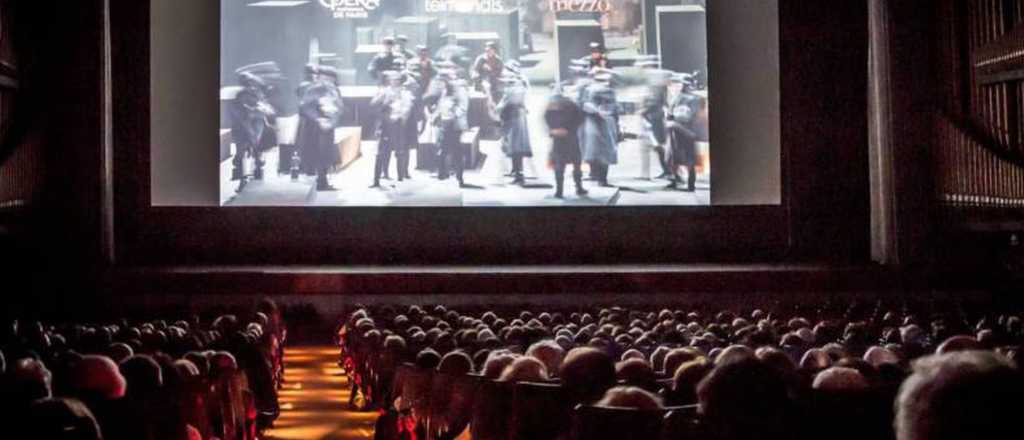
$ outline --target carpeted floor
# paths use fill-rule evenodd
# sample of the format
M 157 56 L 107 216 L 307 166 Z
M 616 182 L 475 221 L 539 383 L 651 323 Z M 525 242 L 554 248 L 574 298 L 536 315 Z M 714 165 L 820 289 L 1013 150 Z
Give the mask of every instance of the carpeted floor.
M 279 393 L 282 410 L 274 428 L 265 433 L 265 440 L 353 440 L 372 439 L 374 423 L 377 417 L 377 412 L 353 412 L 348 409 L 350 384 L 337 365 L 338 348 L 325 346 L 321 347 L 302 347 L 288 348 L 285 353 L 286 381 L 284 388 Z

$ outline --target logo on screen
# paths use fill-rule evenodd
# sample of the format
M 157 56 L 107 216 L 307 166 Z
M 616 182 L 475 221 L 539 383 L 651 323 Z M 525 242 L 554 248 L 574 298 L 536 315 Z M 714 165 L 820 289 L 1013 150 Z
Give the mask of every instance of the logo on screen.
M 432 13 L 498 13 L 505 12 L 506 9 L 503 3 L 508 0 L 425 0 L 425 12 Z
M 370 12 L 375 10 L 380 6 L 381 0 L 319 0 L 320 4 L 332 11 L 334 18 L 367 18 Z
M 549 9 L 555 12 L 590 12 L 609 13 L 612 9 L 611 0 L 549 0 Z

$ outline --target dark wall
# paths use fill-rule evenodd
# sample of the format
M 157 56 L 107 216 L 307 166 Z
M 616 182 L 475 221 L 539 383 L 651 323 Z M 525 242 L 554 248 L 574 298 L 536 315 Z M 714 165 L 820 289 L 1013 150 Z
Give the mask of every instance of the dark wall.
M 104 197 L 109 182 L 105 179 L 104 76 L 103 1 L 83 0 L 61 4 L 57 13 L 52 3 L 23 1 L 4 3 L 5 14 L 16 14 L 11 23 L 19 65 L 20 88 L 14 118 L 5 134 L 4 145 L 17 149 L 32 148 L 39 154 L 41 178 L 32 190 L 35 196 L 16 220 L 15 234 L 0 236 L 0 273 L 4 274 L 0 291 L 0 302 L 5 310 L 15 310 L 21 303 L 47 301 L 53 309 L 87 304 L 91 299 L 89 286 L 94 285 L 99 270 L 107 266 L 108 247 Z
M 869 252 L 869 175 L 867 131 L 867 89 L 868 29 L 866 1 L 818 2 L 811 0 L 781 0 L 780 4 L 782 85 L 783 167 L 790 170 L 784 177 L 791 206 L 790 234 L 795 253 L 809 258 L 831 260 L 866 260 Z

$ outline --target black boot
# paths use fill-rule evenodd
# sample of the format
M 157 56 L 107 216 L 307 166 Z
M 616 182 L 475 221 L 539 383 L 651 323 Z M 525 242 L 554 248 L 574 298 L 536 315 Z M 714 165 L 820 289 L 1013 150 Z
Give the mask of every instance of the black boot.
M 609 169 L 608 165 L 601 165 L 599 171 L 600 173 L 598 177 L 599 181 L 599 186 L 607 188 L 614 187 L 608 181 L 608 177 Z
M 561 199 L 564 198 L 563 190 L 564 188 L 564 172 L 556 172 L 556 189 L 555 198 Z
M 258 167 L 254 169 L 253 179 L 259 181 L 263 180 L 263 169 L 262 167 Z
M 391 154 L 390 152 L 384 157 L 383 161 L 381 173 L 383 180 L 392 180 L 389 174 L 389 170 L 391 162 Z
M 235 166 L 232 170 L 232 175 L 231 179 L 232 181 L 236 181 L 243 180 L 245 176 L 243 171 L 241 167 L 239 166 Z
M 319 169 L 317 173 L 316 188 L 317 191 L 337 191 L 329 182 L 327 178 L 327 169 Z
M 671 178 L 670 167 L 666 159 L 666 152 L 664 148 L 660 147 L 656 147 L 654 150 L 656 151 L 659 163 L 663 172 L 656 178 L 658 179 Z
M 370 188 L 380 188 L 380 180 L 384 164 L 384 159 L 379 153 L 375 160 L 374 171 L 374 176 L 373 185 L 370 186 Z
M 582 180 L 582 172 L 578 170 L 574 172 L 573 176 L 576 187 L 576 192 L 578 196 L 585 196 L 590 193 L 583 187 Z
M 408 165 L 409 159 L 408 152 L 397 156 L 397 172 L 399 181 L 403 181 L 409 178 L 408 169 Z

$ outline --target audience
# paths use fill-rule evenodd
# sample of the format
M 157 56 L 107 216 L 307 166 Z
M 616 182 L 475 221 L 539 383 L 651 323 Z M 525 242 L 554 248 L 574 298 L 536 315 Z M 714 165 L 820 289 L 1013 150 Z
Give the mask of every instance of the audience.
M 353 357 L 375 342 L 375 331 L 395 340 L 413 340 L 417 356 L 397 355 L 410 366 L 474 380 L 509 382 L 547 382 L 558 391 L 542 403 L 550 415 L 569 414 L 576 404 L 613 408 L 668 411 L 693 405 L 706 440 L 811 438 L 845 424 L 851 425 L 831 435 L 835 438 L 895 438 L 892 403 L 902 382 L 900 430 L 918 433 L 925 428 L 908 423 L 921 418 L 902 415 L 909 410 L 922 414 L 939 411 L 905 396 L 931 395 L 932 385 L 910 388 L 923 375 L 944 377 L 923 361 L 914 364 L 914 377 L 904 383 L 910 362 L 934 352 L 947 357 L 980 349 L 1010 371 L 1024 341 L 1024 325 L 1018 316 L 967 318 L 968 311 L 952 306 L 944 312 L 899 313 L 876 304 L 848 306 L 796 307 L 787 318 L 783 312 L 759 309 L 746 314 L 697 308 L 690 310 L 647 310 L 616 307 L 576 310 L 484 310 L 474 314 L 451 308 L 411 306 L 403 313 L 393 308 L 357 308 L 347 321 L 353 336 L 342 345 L 345 354 Z M 478 402 L 474 405 L 515 404 L 517 392 L 507 388 L 501 402 Z M 451 407 L 443 396 L 433 396 L 451 419 Z M 901 433 L 900 440 L 941 438 Z M 1004 395 L 1024 398 L 1022 391 L 1009 387 Z M 392 356 L 387 348 L 376 359 Z M 459 402 L 473 399 L 462 393 Z M 930 366 L 951 361 L 928 361 Z
M 100 324 L 69 323 L 11 322 L 0 334 L 0 409 L 12 419 L 4 428 L 30 433 L 26 438 L 133 440 L 198 440 L 215 438 L 252 440 L 276 418 L 277 394 L 283 363 L 279 345 L 285 334 L 280 312 L 270 301 L 264 299 L 248 321 L 225 313 L 204 326 L 196 315 L 176 320 L 136 321 L 120 319 Z

